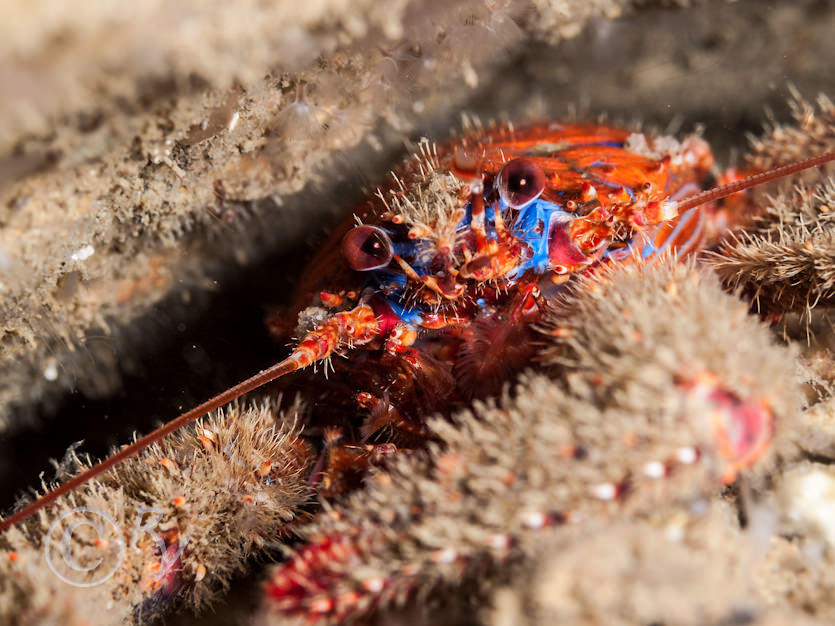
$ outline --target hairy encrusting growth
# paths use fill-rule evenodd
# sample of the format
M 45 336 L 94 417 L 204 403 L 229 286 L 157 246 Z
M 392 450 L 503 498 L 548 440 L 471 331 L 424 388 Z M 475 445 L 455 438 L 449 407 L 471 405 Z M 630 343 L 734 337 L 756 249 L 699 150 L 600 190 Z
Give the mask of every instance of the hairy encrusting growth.
M 384 191 L 378 190 L 379 195 L 395 223 L 403 223 L 410 227 L 409 234 L 427 240 L 428 245 L 425 254 L 428 259 L 440 251 L 452 254 L 463 235 L 458 227 L 465 215 L 468 198 L 468 189 L 456 175 L 441 168 L 439 164 L 436 145 L 423 138 L 419 143 L 410 168 L 414 173 L 412 184 L 405 188 L 399 176 L 393 174 L 394 184 Z
M 732 624 L 751 626 L 777 626 L 783 624 L 812 624 L 812 620 L 800 614 L 768 605 L 758 590 L 756 568 L 761 562 L 761 550 L 752 534 L 740 530 L 732 518 L 735 512 L 727 503 L 715 502 L 698 512 L 665 508 L 655 517 L 589 524 L 572 536 L 553 534 L 544 536 L 530 562 L 508 584 L 495 592 L 493 606 L 484 621 L 491 626 L 537 626 L 543 624 L 570 624 L 574 626 L 623 626 L 639 624 L 660 624 L 680 626 L 728 626 Z
M 445 444 L 431 448 L 428 459 L 402 456 L 392 472 L 375 474 L 366 488 L 307 528 L 308 543 L 273 574 L 267 588 L 266 614 L 276 614 L 275 624 L 290 615 L 318 617 L 330 623 L 405 604 L 416 598 L 487 597 L 492 589 L 511 580 L 521 564 L 540 552 L 544 532 L 551 541 L 570 543 L 587 529 L 619 520 L 661 515 L 674 509 L 687 516 L 703 509 L 725 481 L 754 461 L 771 436 L 772 419 L 799 410 L 799 401 L 790 353 L 772 342 L 767 330 L 747 314 L 745 305 L 722 292 L 716 279 L 687 265 L 665 264 L 659 267 L 615 267 L 588 279 L 558 306 L 543 336 L 543 357 L 557 367 L 562 380 L 528 374 L 511 394 L 458 415 L 454 424 L 436 419 L 432 427 Z M 753 441 L 758 455 L 746 446 Z
M 97 605 L 104 606 L 108 598 L 94 590 L 83 590 L 90 601 L 83 601 L 76 595 L 76 591 L 49 571 L 44 561 L 44 555 L 40 549 L 27 545 L 22 536 L 16 543 L 22 544 L 12 549 L 5 548 L 0 553 L 0 616 L 5 624 L 12 626 L 88 626 L 93 622 L 89 619 L 90 607 Z
M 710 263 L 728 285 L 741 289 L 755 301 L 757 310 L 768 313 L 806 312 L 819 305 L 830 306 L 835 302 L 835 240 L 832 229 L 835 206 L 835 181 L 829 180 L 810 189 L 804 189 L 775 197 L 762 217 L 753 227 L 734 236 L 709 257 Z
M 770 442 L 774 419 L 791 418 L 799 412 L 802 401 L 798 387 L 800 375 L 793 360 L 794 349 L 778 348 L 768 327 L 752 319 L 745 304 L 723 292 L 715 274 L 695 269 L 692 263 L 668 260 L 659 266 L 640 264 L 609 267 L 596 276 L 578 281 L 571 295 L 558 301 L 545 332 L 553 336 L 553 345 L 544 349 L 541 356 L 564 372 L 573 392 L 608 406 L 620 406 L 639 415 L 648 406 L 660 403 L 670 385 L 689 396 L 708 396 L 719 409 L 712 419 L 730 474 L 756 458 Z M 725 441 L 729 434 L 735 441 Z
M 312 458 L 308 445 L 298 438 L 292 409 L 277 424 L 269 405 L 244 409 L 234 406 L 164 440 L 66 497 L 19 528 L 11 529 L 0 538 L 0 622 L 17 626 L 40 626 L 53 623 L 75 624 L 70 617 L 83 618 L 85 624 L 145 623 L 171 606 L 176 598 L 197 609 L 207 606 L 227 586 L 231 576 L 245 569 L 248 558 L 286 534 L 310 495 L 307 479 Z M 63 476 L 82 463 L 74 454 L 61 466 Z
M 753 144 L 750 153 L 747 157 L 747 166 L 754 170 L 761 171 L 810 155 L 832 150 L 835 145 L 835 103 L 823 93 L 817 97 L 817 106 L 812 105 L 793 89 L 790 104 L 794 120 L 793 124 L 773 124 L 762 138 L 753 138 Z M 801 175 L 802 180 L 820 180 L 822 173 L 818 170 L 809 170 Z
M 769 198 L 761 191 L 756 192 L 764 210 L 753 223 L 726 240 L 708 259 L 727 285 L 741 288 L 747 296 L 754 299 L 758 310 L 767 313 L 806 312 L 819 305 L 831 305 L 835 296 L 835 241 L 832 234 L 832 213 L 835 208 L 835 182 L 827 176 L 831 168 L 806 171 L 796 179 L 807 185 L 799 190 L 785 191 Z M 802 155 L 814 154 L 835 149 L 835 104 L 825 96 L 819 96 L 817 109 L 796 94 L 792 105 L 796 125 L 775 125 L 764 139 L 755 139 L 747 164 L 758 170 L 783 164 Z

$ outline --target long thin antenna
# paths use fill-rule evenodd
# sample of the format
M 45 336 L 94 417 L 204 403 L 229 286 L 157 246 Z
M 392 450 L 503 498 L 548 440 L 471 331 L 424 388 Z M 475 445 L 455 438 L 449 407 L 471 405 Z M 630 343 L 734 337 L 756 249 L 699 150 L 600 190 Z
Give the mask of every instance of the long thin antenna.
M 351 310 L 338 313 L 324 321 L 302 339 L 288 358 L 258 373 L 172 420 L 50 491 L 0 522 L 0 533 L 53 503 L 58 498 L 173 432 L 250 391 L 270 382 L 284 375 L 306 367 L 316 361 L 327 359 L 338 345 L 361 345 L 370 341 L 379 335 L 380 330 L 373 310 L 369 305 L 361 304 Z
M 174 431 L 190 423 L 252 390 L 300 368 L 303 364 L 291 356 L 217 395 L 209 400 L 190 410 L 132 443 L 122 448 L 111 456 L 70 479 L 14 513 L 0 522 L 0 533 L 22 521 L 36 512 L 48 506 L 60 497 L 124 460 L 130 457 Z
M 808 169 L 822 165 L 835 160 L 835 151 L 829 151 L 818 155 L 746 177 L 736 181 L 707 190 L 677 202 L 676 207 L 679 214 L 695 207 L 768 182 Z

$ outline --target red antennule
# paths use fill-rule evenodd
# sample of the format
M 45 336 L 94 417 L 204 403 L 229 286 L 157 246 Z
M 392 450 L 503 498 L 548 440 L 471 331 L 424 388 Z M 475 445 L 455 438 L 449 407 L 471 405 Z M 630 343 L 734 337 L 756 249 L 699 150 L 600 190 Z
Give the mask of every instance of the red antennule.
M 831 162 L 835 160 L 835 151 L 829 151 L 822 154 L 768 170 L 705 191 L 680 201 L 676 202 L 676 209 L 679 214 L 698 206 L 762 184 Z

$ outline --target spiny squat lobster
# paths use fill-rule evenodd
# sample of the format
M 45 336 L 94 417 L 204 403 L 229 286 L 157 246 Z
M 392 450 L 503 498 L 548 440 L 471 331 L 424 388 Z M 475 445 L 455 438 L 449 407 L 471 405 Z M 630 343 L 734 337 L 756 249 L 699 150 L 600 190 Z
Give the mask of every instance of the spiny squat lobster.
M 0 521 L 0 533 L 51 503 L 57 498 L 184 425 L 274 379 L 321 362 L 336 369 L 322 398 L 341 397 L 364 413 L 362 424 L 344 438 L 384 444 L 353 447 L 357 454 L 328 445 L 318 466 L 320 488 L 327 493 L 345 488 L 344 474 L 369 463 L 392 442 L 408 442 L 428 436 L 421 418 L 429 412 L 444 411 L 469 398 L 497 391 L 512 371 L 525 365 L 531 355 L 532 325 L 541 319 L 549 295 L 571 278 L 615 261 L 642 262 L 666 253 L 689 254 L 713 243 L 742 216 L 733 214 L 719 200 L 750 187 L 834 160 L 833 151 L 744 178 L 727 173 L 717 187 L 698 193 L 715 162 L 706 142 L 695 136 L 679 142 L 596 125 L 550 123 L 519 129 L 508 126 L 473 132 L 439 148 L 423 140 L 413 158 L 357 210 L 352 221 L 336 232 L 302 278 L 296 296 L 299 341 L 287 358 L 187 412 Z M 723 441 L 748 462 L 757 456 L 745 439 L 747 429 L 736 426 L 738 442 L 730 431 Z M 737 413 L 747 420 L 745 407 Z

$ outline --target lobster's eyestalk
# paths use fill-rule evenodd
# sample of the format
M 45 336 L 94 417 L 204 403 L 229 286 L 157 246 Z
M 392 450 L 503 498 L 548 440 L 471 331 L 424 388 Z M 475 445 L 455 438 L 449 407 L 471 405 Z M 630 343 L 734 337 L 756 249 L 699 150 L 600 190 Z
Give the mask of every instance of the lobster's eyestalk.
M 0 521 L 0 533 L 23 521 L 38 511 L 47 507 L 59 498 L 123 461 L 133 456 L 164 437 L 249 392 L 294 371 L 304 368 L 316 361 L 328 358 L 334 350 L 340 347 L 368 342 L 379 334 L 378 324 L 372 308 L 366 305 L 361 305 L 350 311 L 336 314 L 318 326 L 303 339 L 289 357 L 232 387 L 174 419 L 77 475 Z

